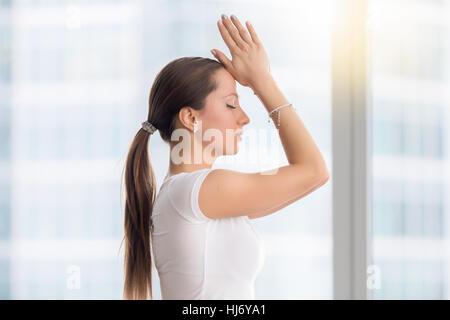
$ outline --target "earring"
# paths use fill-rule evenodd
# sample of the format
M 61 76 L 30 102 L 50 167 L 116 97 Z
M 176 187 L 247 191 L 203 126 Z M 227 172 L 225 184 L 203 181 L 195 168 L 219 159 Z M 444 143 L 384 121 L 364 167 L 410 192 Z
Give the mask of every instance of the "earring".
M 194 133 L 196 133 L 198 129 L 197 122 L 196 120 L 194 123 Z

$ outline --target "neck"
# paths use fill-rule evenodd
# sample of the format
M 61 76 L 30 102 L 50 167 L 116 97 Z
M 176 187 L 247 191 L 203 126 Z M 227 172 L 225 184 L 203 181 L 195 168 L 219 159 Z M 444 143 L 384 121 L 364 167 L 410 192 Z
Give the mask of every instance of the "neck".
M 169 168 L 167 176 L 171 176 L 183 172 L 192 172 L 204 169 L 208 169 L 212 168 L 216 158 L 215 156 L 211 156 L 207 157 L 205 156 L 201 157 L 201 151 L 197 156 L 197 160 L 196 158 L 194 162 L 194 151 L 185 159 L 183 155 L 184 150 L 179 153 L 171 148 L 170 151 L 170 159 Z M 176 153 L 177 160 L 175 164 L 172 158 L 174 153 Z

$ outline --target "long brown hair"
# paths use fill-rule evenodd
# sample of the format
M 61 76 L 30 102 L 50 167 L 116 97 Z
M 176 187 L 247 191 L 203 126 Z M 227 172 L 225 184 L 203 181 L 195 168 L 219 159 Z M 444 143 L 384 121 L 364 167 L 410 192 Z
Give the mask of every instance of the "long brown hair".
M 124 238 L 125 242 L 123 299 L 153 299 L 152 288 L 152 267 L 150 243 L 152 228 L 152 216 L 153 206 L 156 196 L 156 178 L 149 158 L 148 145 L 150 134 L 140 127 L 129 148 L 124 169 L 125 174 Z M 169 143 L 180 109 L 188 105 L 197 111 L 203 109 L 207 95 L 215 90 L 218 85 L 213 76 L 215 71 L 224 67 L 221 63 L 213 59 L 198 57 L 183 57 L 172 61 L 163 67 L 157 75 L 150 90 L 148 115 L 147 120 L 157 128 L 163 141 Z

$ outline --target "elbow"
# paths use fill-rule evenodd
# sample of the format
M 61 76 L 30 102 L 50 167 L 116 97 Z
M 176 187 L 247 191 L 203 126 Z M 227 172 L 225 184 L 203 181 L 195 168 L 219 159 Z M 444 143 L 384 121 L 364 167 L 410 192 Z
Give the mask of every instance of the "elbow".
M 329 180 L 330 176 L 328 171 L 327 171 L 323 178 L 322 182 L 322 186 L 324 184 Z
M 314 174 L 323 184 L 327 182 L 329 180 L 330 176 L 330 174 L 328 169 L 326 166 L 322 166 L 324 167 L 317 168 L 314 170 L 315 174 Z

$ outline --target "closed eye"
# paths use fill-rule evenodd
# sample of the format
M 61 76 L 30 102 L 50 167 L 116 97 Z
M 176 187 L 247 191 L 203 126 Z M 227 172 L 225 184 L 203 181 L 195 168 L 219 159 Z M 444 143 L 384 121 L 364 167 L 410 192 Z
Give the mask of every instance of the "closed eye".
M 237 108 L 231 105 L 227 104 L 226 103 L 227 106 L 233 109 L 235 109 Z

